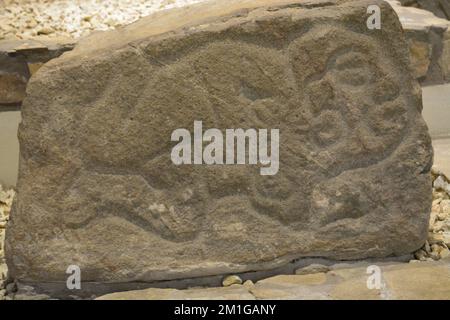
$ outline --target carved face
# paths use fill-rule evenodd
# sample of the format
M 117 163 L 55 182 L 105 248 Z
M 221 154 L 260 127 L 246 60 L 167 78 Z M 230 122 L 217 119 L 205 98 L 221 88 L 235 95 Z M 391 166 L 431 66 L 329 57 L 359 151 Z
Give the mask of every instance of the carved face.
M 406 105 L 405 97 L 400 95 L 397 79 L 392 78 L 388 70 L 393 63 L 373 40 L 368 41 L 368 36 L 355 33 L 341 28 L 320 26 L 311 30 L 303 36 L 293 41 L 287 49 L 297 88 L 285 119 L 289 125 L 282 135 L 291 137 L 288 143 L 282 138 L 280 174 L 275 177 L 265 178 L 258 178 L 256 190 L 262 189 L 253 199 L 254 203 L 291 226 L 305 226 L 313 215 L 320 226 L 345 217 L 359 217 L 375 209 L 370 207 L 370 201 L 365 193 L 371 186 L 352 186 L 352 171 L 356 176 L 358 168 L 369 167 L 388 157 L 398 146 L 402 140 L 407 122 Z M 296 167 L 303 167 L 302 174 L 289 175 L 290 170 L 295 171 Z M 344 172 L 347 181 L 337 181 Z M 283 197 L 278 196 L 278 190 L 284 190 Z M 331 198 L 341 200 L 331 204 Z M 335 186 L 331 190 L 329 185 Z
M 392 151 L 401 140 L 407 119 L 404 98 L 399 96 L 398 79 L 393 79 L 387 69 L 392 62 L 373 41 L 367 41 L 368 36 L 337 28 L 326 28 L 321 27 L 311 31 L 291 44 L 289 50 L 300 90 L 302 105 L 298 110 L 299 140 L 306 145 L 311 157 L 315 158 L 319 170 L 326 176 L 335 176 L 350 166 L 355 167 L 364 166 L 371 161 L 380 160 Z M 345 163 L 343 159 L 351 159 L 351 163 Z M 308 62 L 315 60 L 315 64 Z

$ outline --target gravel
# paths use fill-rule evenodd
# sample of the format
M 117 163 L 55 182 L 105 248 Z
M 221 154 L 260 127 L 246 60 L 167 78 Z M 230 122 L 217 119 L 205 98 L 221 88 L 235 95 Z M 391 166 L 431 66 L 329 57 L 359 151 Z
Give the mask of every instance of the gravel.
M 423 247 L 414 253 L 415 259 L 421 261 L 429 261 L 442 259 L 450 257 L 450 180 L 441 172 L 434 167 L 432 171 L 433 181 L 433 200 L 430 218 L 428 238 Z
M 5 231 L 6 225 L 9 219 L 9 215 L 11 208 L 12 203 L 15 193 L 13 189 L 4 190 L 0 184 L 0 300 L 3 300 L 5 296 L 5 293 L 7 269 L 4 256 L 4 243 Z
M 51 37 L 60 37 L 76 39 L 96 30 L 107 30 L 131 23 L 142 17 L 147 16 L 159 10 L 183 6 L 204 1 L 204 0 L 88 0 L 15 0 L 0 0 L 0 39 L 30 39 L 41 35 Z

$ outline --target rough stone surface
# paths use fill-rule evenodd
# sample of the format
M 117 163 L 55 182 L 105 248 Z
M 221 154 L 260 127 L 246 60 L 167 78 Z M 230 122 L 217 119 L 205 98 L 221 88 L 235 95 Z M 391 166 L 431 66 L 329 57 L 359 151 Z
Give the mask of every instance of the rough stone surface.
M 420 89 L 410 73 L 406 42 L 402 37 L 401 26 L 389 5 L 382 2 L 383 29 L 369 31 L 366 26 L 367 6 L 375 1 L 297 1 L 219 1 L 161 13 L 122 29 L 88 37 L 73 50 L 46 64 L 31 79 L 23 108 L 23 121 L 20 127 L 21 157 L 18 193 L 7 232 L 6 251 L 10 277 L 22 283 L 65 283 L 67 266 L 74 264 L 81 267 L 82 281 L 115 283 L 153 281 L 235 273 L 275 268 L 295 259 L 309 256 L 336 259 L 356 259 L 406 254 L 420 248 L 426 239 L 431 201 L 430 167 L 432 162 L 430 138 L 421 115 Z M 194 120 L 202 120 L 205 128 L 280 128 L 280 170 L 276 176 L 261 176 L 257 166 L 174 166 L 170 160 L 172 130 L 180 128 L 191 130 Z
M 447 284 L 450 240 L 450 223 L 447 223 L 447 229 L 434 233 L 434 225 L 440 221 L 450 221 L 450 211 L 448 207 L 450 195 L 445 192 L 433 189 L 433 209 L 430 221 L 430 231 L 424 247 L 416 253 L 416 257 L 422 257 L 424 262 L 417 260 L 410 261 L 414 268 L 427 267 L 412 271 L 410 266 L 405 263 L 400 263 L 392 261 L 364 261 L 341 263 L 336 263 L 332 261 L 321 261 L 327 265 L 317 263 L 305 264 L 299 269 L 295 267 L 289 271 L 303 275 L 321 273 L 321 275 L 304 277 L 298 277 L 287 274 L 258 281 L 257 286 L 250 280 L 245 281 L 242 286 L 233 285 L 228 291 L 221 288 L 198 288 L 186 290 L 152 288 L 122 292 L 101 296 L 101 300 L 129 299 L 133 300 L 174 299 L 256 299 L 378 299 L 424 299 L 428 297 L 435 299 L 444 299 L 448 298 Z M 18 289 L 14 288 L 14 283 L 9 283 L 9 295 L 3 298 L 18 300 L 39 300 L 52 298 L 46 294 L 39 294 L 33 287 L 25 285 L 19 285 Z M 395 265 L 396 269 L 392 276 L 384 277 L 380 289 L 368 289 L 366 283 L 368 275 L 367 270 L 368 265 L 380 266 L 383 273 L 390 266 Z M 8 220 L 11 203 L 14 196 L 14 190 L 0 191 L 0 211 L 4 220 Z M 7 271 L 6 266 L 1 264 L 2 252 L 0 249 L 0 274 L 3 273 L 0 283 L 0 300 L 6 292 L 4 288 Z M 433 167 L 432 172 L 433 180 L 439 179 L 448 182 L 440 169 Z M 434 252 L 441 259 L 447 259 L 446 261 L 429 263 Z M 242 281 L 238 276 L 229 276 L 230 280 L 236 280 L 239 285 Z M 394 279 L 389 282 L 385 279 Z M 95 295 L 88 298 L 96 298 Z M 289 273 L 288 269 L 283 272 Z M 1 236 L 0 247 L 2 247 Z M 411 277 L 413 271 L 415 276 Z

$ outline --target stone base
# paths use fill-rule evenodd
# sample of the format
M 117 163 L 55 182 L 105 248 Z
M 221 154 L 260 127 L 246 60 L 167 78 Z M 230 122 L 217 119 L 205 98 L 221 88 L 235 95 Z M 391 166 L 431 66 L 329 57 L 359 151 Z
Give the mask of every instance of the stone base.
M 301 275 L 280 275 L 259 281 L 255 284 L 247 282 L 242 285 L 234 285 L 230 287 L 203 289 L 178 290 L 170 289 L 148 289 L 144 290 L 115 293 L 99 297 L 98 300 L 149 300 L 172 299 L 217 299 L 224 300 L 231 299 L 248 300 L 259 299 L 332 300 L 420 300 L 430 299 L 445 300 L 450 299 L 450 259 L 442 262 L 438 262 L 379 264 L 381 272 L 381 287 L 371 289 L 367 287 L 369 263 L 361 264 L 357 266 L 337 265 L 330 272 Z
M 161 293 L 160 299 L 170 298 L 165 293 L 174 292 L 191 288 L 207 287 L 213 290 L 222 285 L 222 282 L 226 275 L 218 275 L 214 276 L 164 281 L 146 282 L 109 283 L 101 282 L 81 282 L 81 290 L 68 290 L 65 282 L 41 282 L 37 283 L 21 282 L 16 282 L 9 287 L 13 289 L 9 292 L 9 296 L 15 299 L 33 300 L 38 299 L 93 299 L 100 296 L 116 292 L 125 291 L 156 290 L 155 293 Z M 363 266 L 367 264 L 393 264 L 406 263 L 412 259 L 413 255 L 404 255 L 404 256 L 373 260 L 349 261 L 337 261 L 319 258 L 307 258 L 294 261 L 281 267 L 269 270 L 240 273 L 238 275 L 244 283 L 248 281 L 254 282 L 282 275 L 289 277 L 294 275 L 297 270 L 308 270 L 308 266 L 315 265 L 328 266 L 331 271 L 337 268 Z
M 216 300 L 257 300 L 261 299 L 328 300 L 422 300 L 430 299 L 435 300 L 445 300 L 450 299 L 450 260 L 446 259 L 438 262 L 419 262 L 414 260 L 410 263 L 378 261 L 374 262 L 340 263 L 329 266 L 330 271 L 298 275 L 288 274 L 274 276 L 255 282 L 247 279 L 242 285 L 234 284 L 228 287 L 220 287 L 200 288 L 191 282 L 188 289 L 183 290 L 161 286 L 149 288 L 142 284 L 139 286 L 143 289 L 131 290 L 125 286 L 116 285 L 115 289 L 124 291 L 104 295 L 97 298 L 93 295 L 84 298 L 103 300 L 195 300 L 201 299 Z M 13 298 L 18 300 L 39 299 L 49 299 L 47 295 L 40 293 L 36 293 L 35 288 L 19 284 L 19 290 Z M 379 267 L 381 277 L 380 286 L 369 289 L 367 285 L 369 279 L 375 267 Z M 105 284 L 83 284 L 84 288 L 93 287 L 98 294 L 100 288 L 105 288 Z M 79 298 L 76 292 L 64 298 Z M 55 290 L 56 286 L 48 284 L 47 289 Z M 140 288 L 136 283 L 135 288 Z

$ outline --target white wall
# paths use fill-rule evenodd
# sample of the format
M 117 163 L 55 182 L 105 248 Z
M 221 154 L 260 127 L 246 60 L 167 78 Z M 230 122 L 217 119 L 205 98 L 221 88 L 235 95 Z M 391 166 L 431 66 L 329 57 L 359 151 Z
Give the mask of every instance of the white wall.
M 431 135 L 433 139 L 440 138 L 450 138 L 450 84 L 446 84 L 442 85 L 422 87 L 422 92 L 424 109 L 423 110 L 423 115 L 428 125 Z
M 20 115 L 20 111 L 8 111 L 6 112 L 0 112 L 0 183 L 5 187 L 14 186 L 17 179 L 18 169 L 19 147 L 17 133 L 18 125 L 21 119 Z

